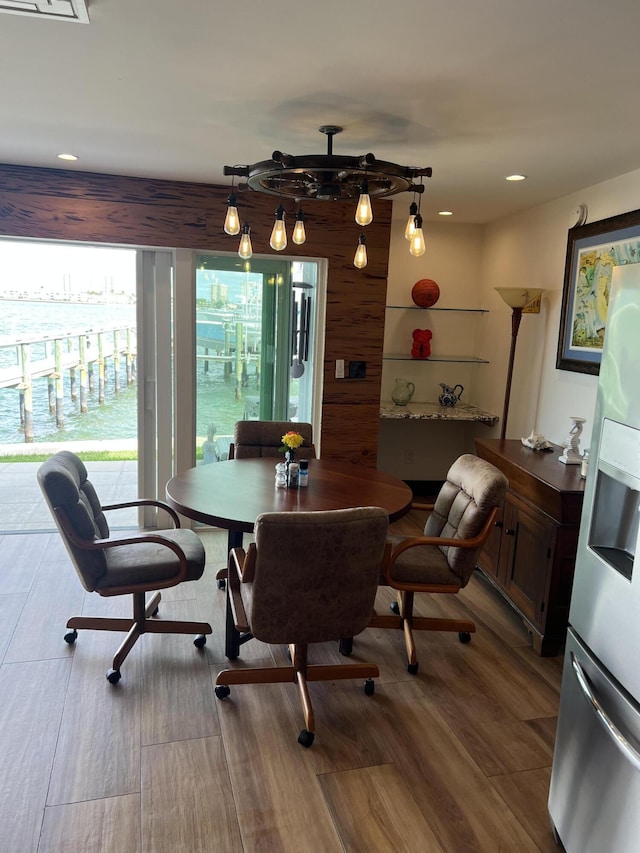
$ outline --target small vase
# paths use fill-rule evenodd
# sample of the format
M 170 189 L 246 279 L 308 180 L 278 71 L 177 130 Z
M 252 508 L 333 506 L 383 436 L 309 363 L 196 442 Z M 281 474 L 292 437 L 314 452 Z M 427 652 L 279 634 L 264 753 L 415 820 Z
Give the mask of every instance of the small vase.
M 413 382 L 407 381 L 399 378 L 395 380 L 395 385 L 393 390 L 391 393 L 391 397 L 394 403 L 400 406 L 407 405 L 412 398 L 415 391 L 415 386 Z

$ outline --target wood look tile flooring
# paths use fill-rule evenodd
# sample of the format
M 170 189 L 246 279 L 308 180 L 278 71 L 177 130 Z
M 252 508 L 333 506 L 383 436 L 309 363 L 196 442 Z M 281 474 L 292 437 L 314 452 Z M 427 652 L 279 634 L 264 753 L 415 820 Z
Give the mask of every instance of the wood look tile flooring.
M 358 682 L 311 683 L 317 738 L 309 751 L 296 742 L 303 723 L 296 685 L 241 685 L 222 703 L 212 693 L 216 673 L 229 665 L 223 653 L 224 593 L 217 589 L 214 572 L 225 562 L 226 532 L 203 532 L 209 565 L 202 580 L 163 592 L 160 617 L 207 619 L 215 629 L 204 650 L 196 650 L 188 636 L 151 635 L 141 638 L 123 666 L 121 683 L 111 686 L 104 677 L 122 635 L 104 632 L 81 632 L 73 648 L 62 641 L 67 617 L 83 612 L 128 615 L 130 599 L 106 599 L 84 593 L 56 533 L 0 535 L 0 850 L 4 853 L 192 853 L 203 851 L 291 851 L 295 853 L 345 851 L 522 853 L 555 850 L 546 807 L 563 659 L 537 657 L 520 620 L 478 573 L 459 597 L 420 597 L 417 610 L 425 615 L 471 614 L 478 629 L 469 645 L 461 645 L 454 634 L 417 633 L 420 670 L 415 677 L 407 672 L 401 632 L 368 629 L 354 641 L 353 659 L 377 662 L 382 673 L 370 698 Z M 284 663 L 286 650 L 250 641 L 233 666 Z M 313 662 L 345 662 L 333 643 L 312 649 Z M 381 589 L 377 608 L 388 608 L 390 592 Z M 398 525 L 408 531 L 416 521 L 410 515 Z

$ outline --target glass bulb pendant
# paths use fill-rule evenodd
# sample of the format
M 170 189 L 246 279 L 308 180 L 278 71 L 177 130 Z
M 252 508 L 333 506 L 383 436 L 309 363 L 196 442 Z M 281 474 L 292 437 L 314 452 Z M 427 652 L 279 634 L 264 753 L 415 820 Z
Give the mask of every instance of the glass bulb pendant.
M 404 238 L 410 241 L 415 231 L 415 218 L 418 212 L 418 208 L 416 202 L 412 202 L 410 206 L 409 217 L 406 225 Z
M 228 197 L 227 202 L 228 206 L 224 223 L 224 231 L 229 235 L 234 236 L 240 233 L 240 223 L 236 204 L 237 198 L 232 192 Z
M 418 257 L 424 254 L 426 249 L 422 226 L 422 217 L 418 213 L 415 218 L 415 229 L 410 239 L 410 253 L 414 256 Z
M 354 266 L 359 269 L 361 269 L 367 266 L 367 260 L 366 239 L 364 234 L 360 234 L 358 244 L 354 259 Z
M 297 245 L 301 245 L 305 243 L 306 239 L 306 235 L 304 221 L 304 216 L 301 206 L 298 210 L 296 217 L 296 221 L 292 237 L 293 242 Z
M 281 203 L 276 210 L 276 219 L 271 233 L 270 244 L 271 248 L 277 251 L 281 251 L 285 249 L 287 245 L 287 239 L 284 219 L 285 215 L 285 211 Z
M 250 236 L 250 226 L 246 221 L 242 227 L 242 233 L 238 253 L 241 258 L 248 259 L 252 256 L 252 246 Z
M 361 193 L 358 202 L 355 215 L 355 221 L 361 226 L 365 226 L 369 224 L 373 221 L 373 215 L 370 197 L 368 193 L 368 184 L 365 180 L 361 186 Z

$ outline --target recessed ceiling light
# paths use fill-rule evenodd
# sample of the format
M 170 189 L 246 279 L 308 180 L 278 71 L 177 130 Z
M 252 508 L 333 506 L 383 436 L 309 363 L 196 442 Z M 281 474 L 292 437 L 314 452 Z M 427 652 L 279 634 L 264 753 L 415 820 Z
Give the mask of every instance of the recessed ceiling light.
M 79 159 L 76 155 L 69 153 L 62 153 L 57 155 L 58 159 L 69 161 L 75 161 Z
M 527 175 L 517 174 L 511 174 L 513 175 L 506 176 L 505 180 L 509 181 L 514 182 L 522 181 L 527 179 Z
M 443 216 L 452 216 L 453 214 L 453 212 L 448 210 L 438 211 L 438 215 Z

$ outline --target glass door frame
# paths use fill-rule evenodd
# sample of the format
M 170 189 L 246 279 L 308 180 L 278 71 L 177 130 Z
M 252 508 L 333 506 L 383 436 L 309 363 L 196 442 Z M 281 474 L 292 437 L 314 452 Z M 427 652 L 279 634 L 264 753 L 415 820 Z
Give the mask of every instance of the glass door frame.
M 196 367 L 195 363 L 196 295 L 196 257 L 205 254 L 233 258 L 235 254 L 216 251 L 177 249 L 174 254 L 173 345 L 174 434 L 173 457 L 174 474 L 195 466 L 196 454 Z M 314 317 L 315 332 L 313 339 L 314 376 L 312 402 L 312 422 L 316 451 L 320 453 L 320 445 L 322 410 L 326 301 L 327 259 L 308 257 L 302 258 L 287 256 L 277 258 L 278 261 L 301 261 L 317 264 L 318 270 Z M 275 260 L 270 255 L 253 256 L 256 262 Z

